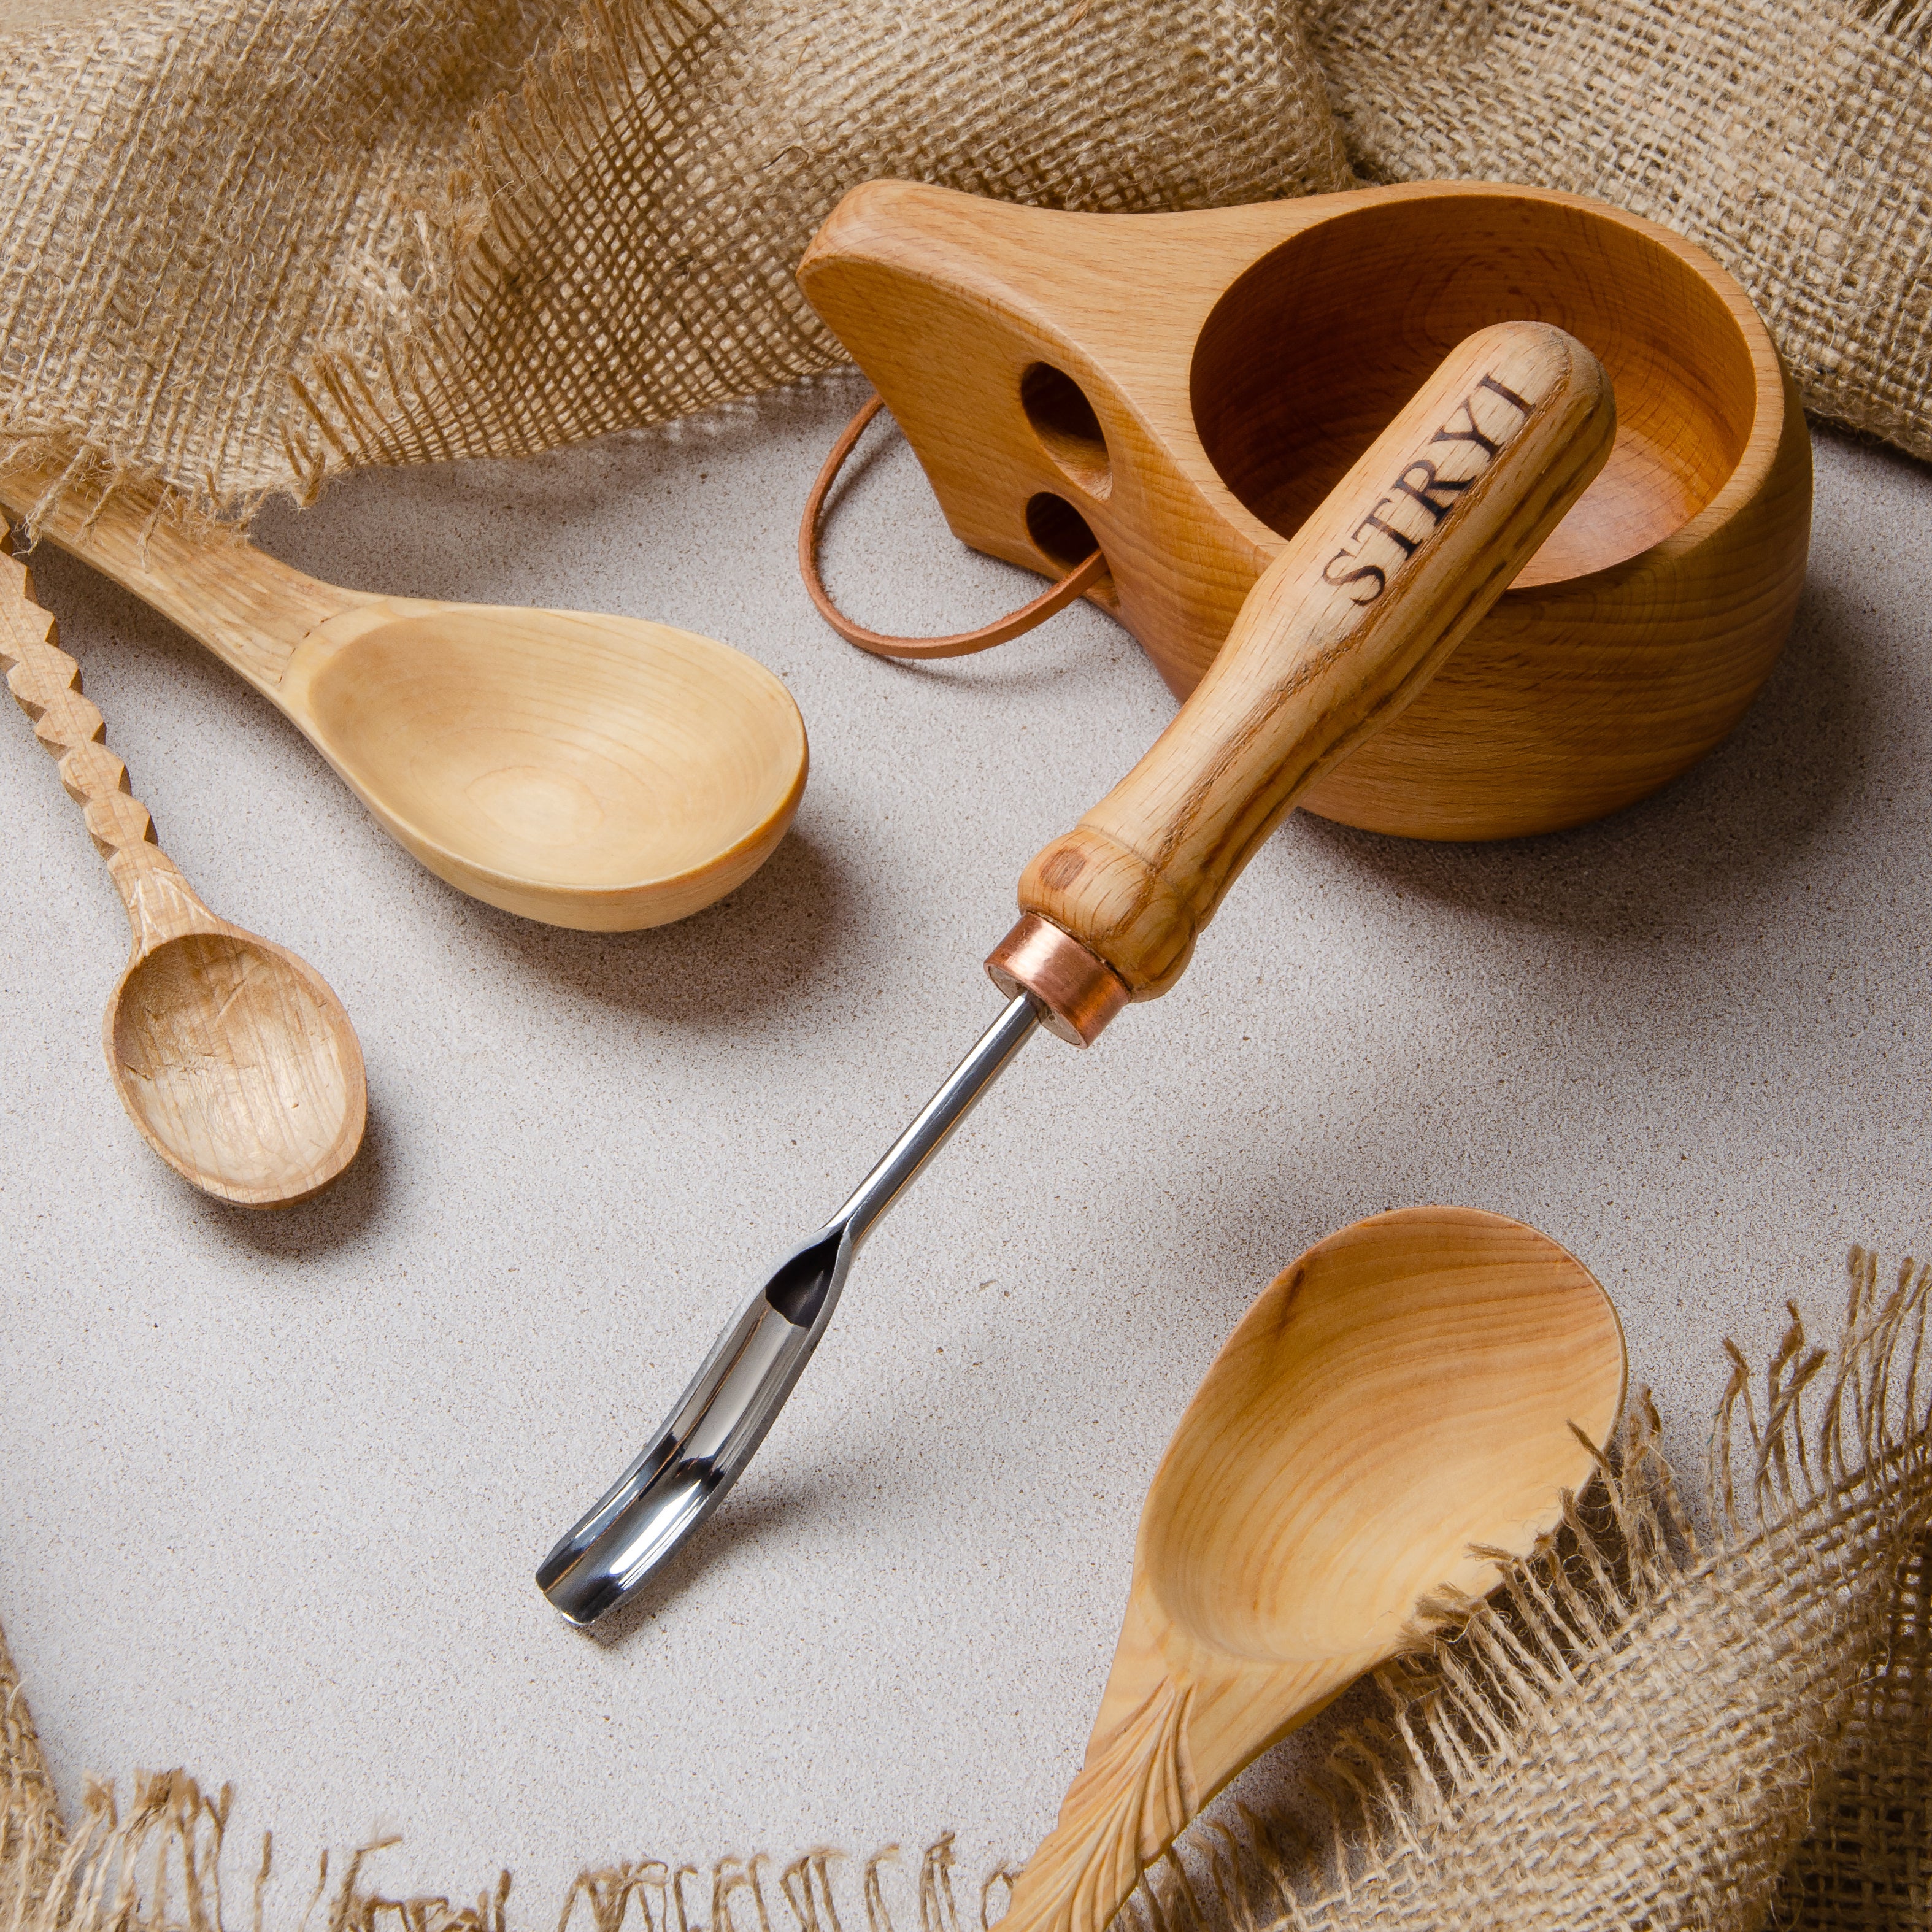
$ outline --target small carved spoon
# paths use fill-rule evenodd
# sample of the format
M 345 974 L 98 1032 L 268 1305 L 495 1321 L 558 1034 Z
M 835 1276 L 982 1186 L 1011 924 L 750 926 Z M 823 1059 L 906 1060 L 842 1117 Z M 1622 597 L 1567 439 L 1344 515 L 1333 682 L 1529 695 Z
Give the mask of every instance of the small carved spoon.
M 134 934 L 130 956 L 104 1016 L 104 1043 L 114 1086 L 130 1118 L 158 1154 L 197 1188 L 224 1201 L 261 1208 L 305 1199 L 333 1180 L 358 1151 L 366 1120 L 365 1070 L 349 1016 L 320 975 L 293 952 L 222 920 L 206 908 L 156 842 L 148 812 L 130 795 L 125 766 L 106 748 L 102 714 L 81 692 L 79 665 L 56 646 L 53 618 L 35 602 L 29 573 L 11 554 L 0 524 L 0 660 L 16 700 L 36 724 L 36 737 L 58 759 L 64 789 L 82 806 L 86 823 L 124 902 Z
M 190 535 L 142 488 L 124 486 L 89 502 L 53 470 L 14 472 L 0 482 L 0 505 L 178 624 L 262 693 L 306 736 L 394 839 L 439 878 L 491 905 L 554 925 L 601 931 L 634 930 L 683 918 L 735 890 L 771 854 L 789 826 L 806 782 L 808 742 L 799 711 L 781 680 L 753 658 L 710 638 L 631 617 L 382 596 L 331 586 L 295 570 L 238 537 L 205 541 Z
M 1583 1486 L 1623 1403 L 1626 1360 L 1618 1318 L 1600 1286 L 1565 1250 L 1526 1224 L 1474 1210 L 1420 1207 L 1358 1222 L 1309 1250 L 1263 1294 L 1222 1349 L 1185 1413 L 1154 1477 L 1141 1520 L 1125 1623 L 1082 1769 L 1066 1795 L 1056 1826 L 1017 1881 L 1003 1932 L 1102 1932 L 1148 1866 L 1237 1772 L 1396 1652 L 1424 1600 L 1445 1586 L 1476 1598 L 1498 1580 L 1495 1552 L 1524 1556 L 1561 1520 L 1563 1492 Z

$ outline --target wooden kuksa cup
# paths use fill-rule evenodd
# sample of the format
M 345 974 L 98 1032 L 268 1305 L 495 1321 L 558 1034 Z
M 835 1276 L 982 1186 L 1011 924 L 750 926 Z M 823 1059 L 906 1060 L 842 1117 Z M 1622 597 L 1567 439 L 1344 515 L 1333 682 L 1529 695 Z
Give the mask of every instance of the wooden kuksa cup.
M 910 184 L 881 181 L 853 190 L 816 238 L 799 272 L 805 292 L 873 382 L 916 451 L 955 534 L 981 550 L 1058 577 L 1098 544 L 1108 572 L 1088 593 L 1137 636 L 1178 697 L 1189 694 L 1214 659 L 1256 580 L 1454 346 L 1486 325 L 1521 319 L 1556 324 L 1595 352 L 1614 384 L 1618 434 L 1606 464 L 1579 502 L 1408 705 L 1324 772 L 1296 802 L 1326 817 L 1373 830 L 1437 838 L 1502 838 L 1574 826 L 1634 802 L 1682 772 L 1738 722 L 1788 633 L 1804 572 L 1810 508 L 1810 448 L 1798 400 L 1763 326 L 1736 283 L 1702 250 L 1653 224 L 1574 196 L 1478 183 L 1424 183 L 1195 213 L 1108 217 L 1032 210 Z

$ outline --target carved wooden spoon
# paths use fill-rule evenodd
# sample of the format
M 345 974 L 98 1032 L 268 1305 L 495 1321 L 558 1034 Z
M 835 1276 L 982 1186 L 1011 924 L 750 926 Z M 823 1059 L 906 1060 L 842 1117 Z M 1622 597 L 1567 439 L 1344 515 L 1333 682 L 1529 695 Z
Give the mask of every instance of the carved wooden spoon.
M 129 793 L 125 766 L 106 748 L 101 713 L 81 692 L 79 665 L 56 646 L 53 618 L 36 602 L 27 569 L 10 554 L 0 524 L 0 661 L 16 700 L 36 722 L 36 737 L 58 760 L 64 786 L 77 802 L 123 901 L 134 932 L 130 956 L 104 1016 L 104 1043 L 115 1088 L 130 1118 L 157 1154 L 195 1186 L 214 1197 L 251 1208 L 291 1204 L 327 1186 L 354 1157 L 364 1130 L 367 1094 L 360 1047 L 348 1016 L 320 975 L 293 952 L 222 920 L 206 908 L 155 842 L 149 814 Z
M 166 615 L 260 691 L 303 732 L 395 839 L 440 878 L 485 902 L 550 924 L 605 932 L 649 927 L 688 916 L 735 889 L 771 854 L 794 815 L 807 774 L 806 734 L 796 706 L 779 680 L 754 660 L 713 640 L 636 619 L 581 613 L 461 604 L 350 592 L 308 578 L 243 541 L 192 540 L 139 490 L 122 488 L 91 506 L 68 495 L 36 529 Z M 58 472 L 20 472 L 0 482 L 0 504 L 22 515 L 51 496 Z
M 1359 1222 L 1312 1246 L 1265 1291 L 1220 1352 L 1177 1428 L 1143 1507 L 1125 1623 L 1086 1756 L 1053 1829 L 1017 1882 L 1003 1932 L 1102 1932 L 1148 1864 L 1236 1772 L 1395 1652 L 1422 1600 L 1444 1585 L 1478 1597 L 1498 1580 L 1496 1562 L 1471 1546 L 1522 1556 L 1561 1520 L 1562 1491 L 1582 1486 L 1622 1406 L 1626 1360 L 1618 1318 L 1600 1286 L 1565 1250 L 1524 1223 L 1467 1209 L 1421 1207 Z

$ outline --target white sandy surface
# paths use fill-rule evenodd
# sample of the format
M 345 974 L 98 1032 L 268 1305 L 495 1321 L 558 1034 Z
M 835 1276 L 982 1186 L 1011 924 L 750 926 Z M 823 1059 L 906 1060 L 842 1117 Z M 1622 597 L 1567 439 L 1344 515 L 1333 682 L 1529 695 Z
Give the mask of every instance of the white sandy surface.
M 1903 459 L 1821 436 L 1812 574 L 1791 646 L 1737 734 L 1685 780 L 1606 824 L 1491 848 L 1410 844 L 1296 818 L 1252 866 L 1174 994 L 1130 1013 L 1087 1056 L 1041 1039 L 868 1246 L 828 1340 L 745 1483 L 646 1608 L 602 1644 L 562 1626 L 531 1584 L 537 1558 L 634 1450 L 766 1263 L 835 1206 L 998 1009 L 978 962 L 1010 922 L 1018 869 L 1138 756 L 1173 706 L 1132 639 L 1089 607 L 990 656 L 923 669 L 886 665 L 841 645 L 811 614 L 791 560 L 796 510 L 823 450 L 862 391 L 841 380 L 538 462 L 363 477 L 261 527 L 277 554 L 340 584 L 425 596 L 615 609 L 721 637 L 784 677 L 808 722 L 813 775 L 793 835 L 731 900 L 672 928 L 608 938 L 539 928 L 466 900 L 402 854 L 272 707 L 182 635 L 69 560 L 41 554 L 35 570 L 166 845 L 214 907 L 314 962 L 353 1014 L 369 1064 L 371 1126 L 361 1160 L 330 1196 L 268 1219 L 207 1202 L 145 1152 L 110 1090 L 98 1028 L 126 942 L 113 892 L 24 720 L 0 755 L 7 916 L 0 924 L 0 1192 L 10 1250 L 0 1274 L 0 1609 L 61 1787 L 173 1764 L 237 1786 L 237 1831 L 275 1829 L 282 1921 L 298 1916 L 316 1850 L 400 1829 L 374 1877 L 471 1897 L 512 1865 L 513 1921 L 541 1927 L 583 1862 L 925 1841 L 953 1827 L 969 1873 L 1031 1848 L 1078 1761 L 1112 1646 L 1141 1494 L 1171 1428 L 1216 1346 L 1264 1282 L 1314 1238 L 1390 1204 L 1456 1201 L 1526 1217 L 1573 1248 L 1610 1288 L 1684 1460 L 1699 1456 L 1726 1334 L 1761 1356 L 1792 1297 L 1828 1328 L 1852 1240 L 1897 1255 L 1928 1234 L 1926 940 L 1932 896 L 1932 477 Z M 950 538 L 908 452 L 882 436 L 832 536 L 834 586 L 858 615 L 908 632 L 982 621 L 1036 587 Z

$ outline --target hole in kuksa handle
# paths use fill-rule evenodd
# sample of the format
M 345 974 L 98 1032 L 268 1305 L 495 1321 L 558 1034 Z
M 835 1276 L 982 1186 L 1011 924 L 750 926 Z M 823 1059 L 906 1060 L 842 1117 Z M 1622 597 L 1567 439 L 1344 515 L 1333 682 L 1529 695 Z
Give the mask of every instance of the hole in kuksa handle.
M 1041 362 L 1028 367 L 1021 380 L 1021 404 L 1030 423 L 1048 456 L 1070 479 L 1094 496 L 1105 498 L 1112 488 L 1109 454 L 1097 416 L 1085 394 L 1071 378 L 1054 366 Z
M 1060 571 L 1069 570 L 1100 547 L 1089 524 L 1066 500 L 1051 492 L 1040 492 L 1029 499 L 1024 516 L 1029 537 L 1051 566 Z M 1112 589 L 1111 578 L 1106 578 L 1096 588 Z

